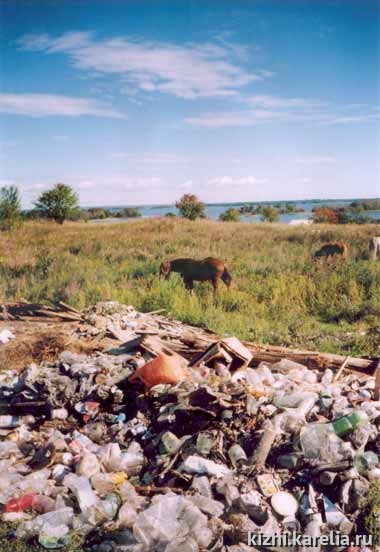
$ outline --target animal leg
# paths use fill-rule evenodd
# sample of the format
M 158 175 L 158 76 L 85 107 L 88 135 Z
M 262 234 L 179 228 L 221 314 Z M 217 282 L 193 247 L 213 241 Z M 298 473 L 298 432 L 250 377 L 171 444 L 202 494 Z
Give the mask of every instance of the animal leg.
M 193 280 L 191 279 L 185 279 L 184 277 L 184 282 L 186 289 L 191 290 L 193 290 L 194 286 L 193 284 Z
M 218 277 L 215 277 L 212 279 L 212 283 L 214 292 L 215 294 L 218 290 L 219 284 L 219 279 Z

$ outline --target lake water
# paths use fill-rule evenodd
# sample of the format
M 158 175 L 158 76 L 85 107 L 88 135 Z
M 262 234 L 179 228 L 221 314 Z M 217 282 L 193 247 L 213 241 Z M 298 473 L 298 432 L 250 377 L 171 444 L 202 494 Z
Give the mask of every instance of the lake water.
M 299 208 L 303 208 L 305 212 L 296 213 L 292 213 L 280 215 L 280 222 L 288 224 L 293 220 L 306 219 L 311 217 L 313 208 L 324 205 L 328 205 L 333 207 L 342 206 L 347 206 L 353 201 L 358 201 L 355 199 L 349 199 L 347 200 L 322 200 L 300 201 L 266 202 L 260 202 L 261 205 L 271 205 L 280 204 L 283 206 L 285 203 L 294 205 Z M 174 205 L 142 205 L 137 207 L 144 218 L 159 217 L 165 216 L 166 213 L 170 212 L 178 214 L 178 211 Z M 214 219 L 218 219 L 219 215 L 231 207 L 238 208 L 248 203 L 246 201 L 239 203 L 207 204 L 205 209 L 207 218 Z M 248 215 L 240 217 L 243 222 L 251 222 L 258 223 L 262 221 L 260 215 Z M 364 211 L 363 215 L 380 220 L 380 211 Z M 124 207 L 119 206 L 106 207 L 112 211 L 116 212 Z M 118 218 L 120 219 L 108 219 L 108 222 L 118 222 L 131 219 Z M 107 221 L 98 221 L 102 223 Z M 260 203 L 253 203 L 257 205 Z

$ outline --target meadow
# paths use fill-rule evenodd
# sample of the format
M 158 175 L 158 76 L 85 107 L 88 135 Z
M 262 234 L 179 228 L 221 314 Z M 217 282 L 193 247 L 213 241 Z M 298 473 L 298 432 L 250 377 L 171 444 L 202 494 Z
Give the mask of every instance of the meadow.
M 146 219 L 116 224 L 67 223 L 60 225 L 49 222 L 27 222 L 14 231 L 0 233 L 0 299 L 6 301 L 21 299 L 45 302 L 62 300 L 79 309 L 99 301 L 114 300 L 133 305 L 138 309 L 148 311 L 164 308 L 175 318 L 252 341 L 309 348 L 352 355 L 380 355 L 380 261 L 369 261 L 368 244 L 370 237 L 380 234 L 380 225 L 314 225 L 310 227 L 294 227 L 277 224 L 232 223 L 204 220 L 194 222 L 172 218 L 168 219 Z M 210 284 L 196 283 L 194 293 L 187 292 L 177 274 L 167 282 L 158 277 L 161 260 L 180 256 L 195 257 L 217 256 L 225 260 L 233 276 L 233 284 L 229 292 L 223 286 L 215 298 Z M 349 260 L 331 265 L 313 260 L 312 253 L 324 243 L 344 238 L 349 248 Z

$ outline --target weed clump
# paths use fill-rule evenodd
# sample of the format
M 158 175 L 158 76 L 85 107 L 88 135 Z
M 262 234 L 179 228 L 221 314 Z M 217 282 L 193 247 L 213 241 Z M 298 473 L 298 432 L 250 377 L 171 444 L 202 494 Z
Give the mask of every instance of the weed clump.
M 376 546 L 380 545 L 380 480 L 378 479 L 371 483 L 367 497 L 363 500 L 361 521 L 368 534 L 372 536 L 372 545 Z

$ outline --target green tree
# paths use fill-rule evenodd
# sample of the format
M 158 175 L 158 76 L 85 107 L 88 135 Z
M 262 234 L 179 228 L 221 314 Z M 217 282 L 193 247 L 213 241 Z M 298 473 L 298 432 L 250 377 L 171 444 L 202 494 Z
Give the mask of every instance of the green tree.
M 74 218 L 77 216 L 79 211 L 78 196 L 70 186 L 58 182 L 52 189 L 42 193 L 38 200 L 35 202 L 35 206 L 41 216 L 50 219 L 52 219 L 61 224 L 67 219 Z
M 240 221 L 240 213 L 238 209 L 234 208 L 228 208 L 227 210 L 220 214 L 219 219 L 219 220 L 224 221 L 229 221 L 236 222 Z
M 197 196 L 193 194 L 184 194 L 179 201 L 177 201 L 175 205 L 180 210 L 181 216 L 190 220 L 195 220 L 198 218 L 205 218 L 205 204 L 199 200 Z
M 115 217 L 120 218 L 136 218 L 141 216 L 141 214 L 138 208 L 134 207 L 126 207 L 121 210 L 117 212 L 116 211 Z
M 277 222 L 279 219 L 279 213 L 277 209 L 272 206 L 264 206 L 261 211 L 261 215 L 262 221 L 269 222 Z
M 21 218 L 21 213 L 20 198 L 19 193 L 17 187 L 13 186 L 6 187 L 2 187 L 0 191 L 0 229 L 5 230 L 9 230 L 13 228 L 20 222 Z

